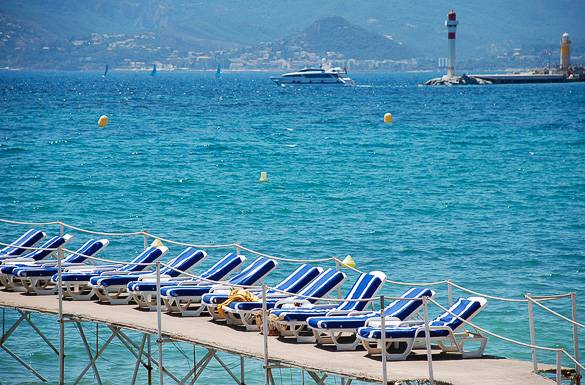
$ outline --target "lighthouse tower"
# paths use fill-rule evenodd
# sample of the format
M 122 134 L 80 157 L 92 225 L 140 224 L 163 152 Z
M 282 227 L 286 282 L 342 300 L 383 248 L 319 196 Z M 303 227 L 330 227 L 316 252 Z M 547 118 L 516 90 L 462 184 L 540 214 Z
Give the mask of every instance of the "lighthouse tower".
M 448 13 L 448 17 L 445 23 L 446 28 L 447 26 L 448 34 L 448 72 L 447 77 L 455 77 L 455 65 L 456 55 L 455 51 L 456 31 L 458 23 L 456 16 L 456 11 L 452 10 Z
M 562 71 L 566 73 L 570 66 L 571 46 L 571 41 L 568 33 L 564 33 L 561 38 L 560 53 L 560 67 Z

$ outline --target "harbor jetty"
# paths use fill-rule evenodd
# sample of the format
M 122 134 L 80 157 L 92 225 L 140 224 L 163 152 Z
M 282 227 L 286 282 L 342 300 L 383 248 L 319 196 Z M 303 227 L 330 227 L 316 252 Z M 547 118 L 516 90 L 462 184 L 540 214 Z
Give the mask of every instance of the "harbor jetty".
M 585 82 L 585 68 L 581 66 L 571 66 L 571 41 L 568 33 L 564 33 L 561 38 L 560 49 L 560 63 L 558 68 L 543 68 L 518 72 L 508 73 L 465 74 L 461 75 L 457 75 L 455 71 L 456 55 L 456 34 L 458 22 L 456 12 L 452 10 L 448 14 L 445 24 L 448 34 L 448 71 L 446 75 L 426 81 L 424 85 L 473 85 L 496 84 L 544 83 L 552 83 Z
M 246 384 L 246 367 L 250 361 L 261 362 L 266 384 L 277 384 L 272 372 L 279 368 L 291 368 L 305 374 L 316 384 L 325 384 L 326 378 L 339 378 L 342 384 L 348 385 L 355 381 L 388 384 L 485 385 L 537 385 L 558 384 L 569 376 L 578 383 L 580 374 L 585 368 L 579 361 L 578 331 L 585 326 L 577 321 L 576 293 L 542 296 L 526 295 L 522 298 L 504 298 L 476 292 L 449 280 L 433 282 L 405 283 L 383 279 L 389 285 L 432 287 L 446 286 L 449 298 L 441 299 L 426 296 L 421 299 L 424 310 L 420 323 L 429 331 L 428 305 L 436 306 L 475 331 L 473 334 L 521 346 L 532 352 L 532 362 L 486 355 L 470 358 L 458 351 L 445 352 L 440 341 L 436 344 L 425 336 L 426 344 L 417 347 L 404 361 L 388 361 L 385 355 L 369 357 L 364 350 L 339 351 L 332 347 L 301 343 L 269 335 L 267 295 L 268 290 L 278 290 L 263 283 L 248 289 L 260 289 L 262 294 L 261 333 L 244 331 L 238 327 L 230 327 L 206 317 L 180 317 L 162 312 L 161 287 L 161 268 L 169 267 L 167 262 L 144 263 L 153 269 L 151 273 L 156 284 L 156 311 L 141 310 L 134 304 L 113 305 L 96 301 L 77 301 L 66 298 L 63 291 L 62 273 L 57 274 L 55 294 L 33 295 L 7 290 L 0 290 L 0 308 L 15 313 L 17 321 L 4 325 L 0 346 L 6 359 L 15 359 L 32 375 L 43 382 L 49 380 L 23 359 L 14 346 L 33 345 L 40 351 L 51 350 L 58 359 L 60 384 L 65 384 L 65 349 L 68 341 L 81 339 L 85 348 L 87 366 L 77 375 L 76 384 L 91 372 L 100 385 L 108 373 L 100 373 L 96 362 L 107 357 L 109 344 L 117 339 L 128 350 L 130 359 L 125 364 L 133 368 L 132 383 L 136 383 L 138 371 L 148 371 L 148 383 L 170 381 L 180 384 L 193 384 L 202 376 L 211 361 L 218 362 L 225 372 L 225 383 L 235 382 L 240 385 Z M 491 332 L 488 326 L 480 326 L 448 310 L 440 302 L 453 303 L 454 290 L 495 301 L 528 304 L 531 342 L 523 342 Z M 71 232 L 115 238 L 142 237 L 145 250 L 152 241 L 158 244 L 205 249 L 233 249 L 236 254 L 245 253 L 292 264 L 307 263 L 307 261 L 268 255 L 236 243 L 225 245 L 198 245 L 165 239 L 144 231 L 122 233 L 92 231 L 58 221 L 35 223 L 0 219 L 0 223 L 58 228 L 61 235 Z M 573 328 L 574 351 L 537 345 L 533 310 L 534 306 L 546 310 Z M 173 372 L 165 365 L 163 346 L 175 342 L 188 343 L 206 352 L 180 373 Z M 84 332 L 84 324 L 100 325 L 110 330 L 106 342 L 94 348 Z M 45 330 L 47 323 L 34 322 L 38 314 L 55 318 L 59 325 L 59 342 L 51 341 Z M 333 264 L 337 270 L 348 269 L 364 274 L 359 270 L 334 257 L 308 261 L 317 265 Z M 571 304 L 572 316 L 567 317 L 550 309 L 547 302 L 568 300 Z M 538 362 L 537 351 L 555 353 L 555 366 Z M 53 250 L 57 268 L 61 268 L 65 253 L 72 253 L 62 245 Z M 35 334 L 29 333 L 27 340 L 16 340 L 15 331 L 22 327 L 31 327 Z M 227 366 L 218 353 L 226 354 L 239 358 L 239 367 Z M 382 330 L 390 330 L 393 326 L 380 309 L 375 309 L 380 315 Z M 385 296 L 362 299 L 384 308 Z M 338 303 L 343 301 L 339 295 L 323 300 Z M 92 255 L 94 263 L 113 262 Z M 76 332 L 66 331 L 65 324 L 74 324 Z M 199 275 L 183 272 L 188 277 L 201 279 Z M 1 245 L 9 248 L 14 246 L 2 240 Z M 551 371 L 552 375 L 548 377 L 542 375 L 542 371 Z M 31 250 L 46 250 L 38 247 L 22 247 Z M 563 360 L 570 363 L 570 367 L 562 367 Z M 159 381 L 153 381 L 153 373 L 157 373 Z M 151 344 L 157 346 L 156 353 Z

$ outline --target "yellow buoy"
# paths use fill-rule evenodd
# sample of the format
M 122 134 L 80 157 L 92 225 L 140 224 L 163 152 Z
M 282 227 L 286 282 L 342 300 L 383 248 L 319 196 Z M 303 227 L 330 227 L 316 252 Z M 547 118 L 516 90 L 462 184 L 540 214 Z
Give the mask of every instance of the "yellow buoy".
M 342 266 L 348 268 L 356 268 L 356 263 L 352 257 L 350 256 L 352 255 L 347 255 L 341 262 Z
M 107 126 L 108 122 L 108 116 L 104 115 L 103 115 L 99 117 L 98 121 L 98 125 L 101 129 L 102 128 L 106 126 Z
M 159 247 L 163 246 L 163 244 L 161 240 L 157 238 L 158 239 L 154 239 L 154 240 L 151 244 L 150 246 L 153 247 Z
M 268 175 L 266 171 L 262 171 L 260 175 L 259 181 L 262 182 L 268 182 Z
M 393 121 L 393 117 L 391 113 L 386 113 L 383 118 L 385 123 L 392 123 Z

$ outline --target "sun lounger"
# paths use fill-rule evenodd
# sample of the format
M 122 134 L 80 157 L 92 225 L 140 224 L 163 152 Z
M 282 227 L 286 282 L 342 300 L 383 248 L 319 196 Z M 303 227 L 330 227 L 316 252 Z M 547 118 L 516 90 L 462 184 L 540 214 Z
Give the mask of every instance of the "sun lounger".
M 449 312 L 444 312 L 441 316 L 429 321 L 430 336 L 431 343 L 438 345 L 443 352 L 459 352 L 464 357 L 482 357 L 488 339 L 477 331 L 473 332 L 466 331 L 458 332 L 466 326 L 462 320 L 469 321 L 487 306 L 487 300 L 482 297 L 459 298 L 449 309 Z M 404 360 L 412 351 L 414 347 L 423 345 L 425 341 L 425 326 L 423 321 L 406 321 L 402 322 L 390 323 L 385 329 L 385 343 L 384 351 L 389 360 Z M 358 329 L 358 337 L 370 355 L 381 354 L 382 350 L 381 341 L 381 329 L 378 322 L 372 319 L 363 327 Z M 464 351 L 464 344 L 469 341 L 479 342 L 479 347 L 472 351 Z
M 130 274 L 146 270 L 146 269 L 152 266 L 146 265 L 153 263 L 165 254 L 169 250 L 166 246 L 149 247 L 142 252 L 130 262 L 125 264 L 119 264 L 95 266 L 90 268 L 82 267 L 70 267 L 65 269 L 61 276 L 64 291 L 64 295 L 74 300 L 91 300 L 95 295 L 95 291 L 89 282 L 92 277 L 103 275 L 119 275 Z M 52 282 L 57 282 L 58 278 L 58 273 L 52 276 Z
M 128 304 L 132 299 L 132 294 L 128 292 L 127 287 L 129 283 L 135 281 L 156 282 L 156 272 L 147 271 L 123 275 L 109 275 L 92 277 L 89 282 L 92 287 L 100 302 L 106 302 L 112 304 Z M 160 268 L 160 279 L 162 282 L 184 275 L 184 273 L 207 257 L 207 253 L 192 247 L 188 247 L 180 254 L 176 257 L 170 260 L 165 267 Z
M 18 257 L 11 258 L 5 261 L 0 267 L 0 281 L 6 289 L 16 291 L 26 291 L 20 283 L 19 279 L 14 279 L 13 271 L 17 268 L 24 266 L 32 266 L 37 265 L 46 258 L 56 253 L 58 248 L 62 246 L 74 237 L 68 234 L 61 236 L 55 236 L 47 240 L 42 244 L 37 249 Z
M 220 281 L 243 263 L 246 259 L 243 255 L 238 255 L 234 252 L 230 252 L 208 269 L 202 273 L 198 275 L 198 278 L 177 278 L 161 282 L 161 287 L 183 285 L 190 285 L 195 286 L 199 284 L 203 284 L 212 285 L 207 281 Z M 134 300 L 140 308 L 145 308 L 151 310 L 156 309 L 156 282 L 134 281 L 127 284 L 128 292 L 132 294 Z
M 40 240 L 45 237 L 46 234 L 44 232 L 34 229 L 30 229 L 9 245 L 5 247 L 0 250 L 0 261 L 4 260 L 9 258 L 16 257 L 27 251 L 27 248 L 31 247 Z
M 270 321 L 276 328 L 281 336 L 286 337 L 292 336 L 296 338 L 297 342 L 315 342 L 315 338 L 313 334 L 307 330 L 307 319 L 311 317 L 320 316 L 346 315 L 354 311 L 363 311 L 370 302 L 361 300 L 374 297 L 381 288 L 386 277 L 384 273 L 379 271 L 374 271 L 369 273 L 364 273 L 360 275 L 346 296 L 344 302 L 335 304 L 321 305 L 314 305 L 307 301 L 300 307 L 292 309 L 277 309 L 271 310 L 271 316 Z
M 205 294 L 216 291 L 228 292 L 233 285 L 244 286 L 251 286 L 261 280 L 277 266 L 276 261 L 263 257 L 259 257 L 251 264 L 245 268 L 238 274 L 230 279 L 226 284 L 205 284 L 194 286 L 182 285 L 165 287 L 161 289 L 161 296 L 166 307 L 166 311 L 170 313 L 178 313 L 182 316 L 199 316 L 206 310 L 206 306 L 201 302 L 201 298 Z
M 57 260 L 51 261 L 41 261 L 38 265 L 34 265 L 17 267 L 12 273 L 14 280 L 19 280 L 26 291 L 31 294 L 46 295 L 56 293 L 56 285 L 51 279 L 54 274 L 58 273 Z M 64 258 L 61 264 L 62 270 L 69 267 L 76 266 L 84 266 L 87 258 L 95 255 L 105 248 L 110 242 L 106 239 L 96 240 L 92 239 L 84 243 L 76 252 L 72 253 Z
M 316 340 L 317 344 L 325 345 L 334 344 L 337 350 L 355 350 L 361 341 L 357 337 L 357 329 L 364 326 L 369 319 L 380 319 L 380 311 L 354 311 L 345 316 L 337 316 L 311 317 L 307 319 L 307 325 L 311 329 Z M 405 321 L 410 319 L 416 315 L 422 307 L 422 302 L 420 299 L 426 296 L 433 297 L 435 292 L 427 288 L 411 288 L 400 296 L 401 299 L 394 301 L 384 308 L 384 315 L 387 321 Z
M 309 303 L 315 303 L 318 298 L 324 297 L 337 287 L 342 284 L 346 277 L 344 273 L 338 271 L 330 268 L 321 273 L 304 288 L 295 295 L 288 295 L 284 297 L 274 295 L 267 298 L 266 305 L 268 310 L 283 307 L 294 307 L 298 305 Z M 247 331 L 258 331 L 259 329 L 256 324 L 255 319 L 256 315 L 262 312 L 262 302 L 232 302 L 226 307 L 224 307 L 227 323 L 234 325 L 241 325 L 245 327 Z
M 288 295 L 281 293 L 277 291 L 282 291 L 295 294 L 311 282 L 322 270 L 322 269 L 305 264 L 300 266 L 273 288 L 276 290 L 272 290 L 267 293 L 267 297 L 284 297 Z M 214 291 L 213 293 L 204 294 L 202 297 L 202 303 L 207 307 L 207 311 L 211 314 L 214 320 L 218 320 L 217 313 L 217 307 L 229 298 L 230 293 Z M 262 294 L 261 290 L 252 290 L 251 292 L 258 297 Z

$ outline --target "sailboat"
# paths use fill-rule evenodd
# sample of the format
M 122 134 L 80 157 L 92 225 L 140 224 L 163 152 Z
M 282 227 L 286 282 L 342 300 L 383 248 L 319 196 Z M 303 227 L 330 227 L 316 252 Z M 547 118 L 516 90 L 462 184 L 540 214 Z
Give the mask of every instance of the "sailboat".
M 218 63 L 215 74 L 216 79 L 221 79 L 222 75 L 220 63 L 219 65 Z
M 155 76 L 157 72 L 157 69 L 156 64 L 153 64 L 153 66 L 152 70 L 150 74 L 151 76 Z
M 109 65 L 107 64 L 106 63 L 104 72 L 102 76 L 103 77 L 105 78 L 108 75 L 109 71 Z

